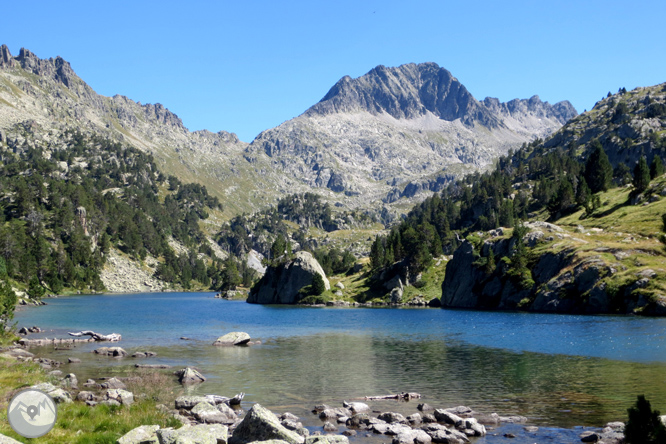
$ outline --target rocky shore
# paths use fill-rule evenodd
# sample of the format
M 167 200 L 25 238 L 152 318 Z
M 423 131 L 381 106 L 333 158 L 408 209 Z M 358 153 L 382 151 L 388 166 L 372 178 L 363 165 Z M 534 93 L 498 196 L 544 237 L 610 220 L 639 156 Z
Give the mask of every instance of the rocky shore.
M 244 393 L 230 398 L 217 395 L 193 396 L 177 396 L 170 407 L 164 404 L 157 404 L 155 408 L 179 421 L 181 427 L 163 427 L 153 424 L 145 424 L 134 429 L 117 439 L 117 444 L 176 444 L 180 443 L 243 444 L 269 441 L 273 444 L 347 444 L 349 439 L 388 442 L 395 444 L 468 443 L 487 435 L 486 442 L 510 438 L 517 442 L 539 437 L 543 439 L 562 433 L 575 434 L 581 442 L 622 443 L 624 424 L 619 422 L 609 423 L 603 428 L 573 431 L 564 429 L 557 431 L 528 425 L 528 419 L 521 416 L 503 416 L 496 413 L 484 414 L 465 406 L 437 408 L 420 401 L 420 395 L 415 393 L 403 393 L 394 395 L 360 398 L 337 406 L 324 404 L 312 406 L 312 417 L 305 418 L 286 412 L 275 413 L 255 402 L 245 412 L 242 405 Z M 50 381 L 31 386 L 47 393 L 59 404 L 82 403 L 91 408 L 103 404 L 124 408 L 147 395 L 128 390 L 128 384 L 138 377 L 91 379 L 80 385 L 75 373 L 64 375 L 57 369 L 61 363 L 38 357 L 21 347 L 13 347 L 3 351 L 0 356 L 26 362 L 37 362 L 49 372 Z M 168 371 L 183 385 L 202 383 L 206 378 L 195 369 L 188 367 L 175 372 Z M 395 403 L 411 402 L 415 408 L 411 414 L 403 414 L 386 408 L 388 399 Z M 18 442 L 0 435 L 0 443 Z M 234 332 L 241 344 L 247 338 Z M 404 404 L 398 410 L 405 411 Z

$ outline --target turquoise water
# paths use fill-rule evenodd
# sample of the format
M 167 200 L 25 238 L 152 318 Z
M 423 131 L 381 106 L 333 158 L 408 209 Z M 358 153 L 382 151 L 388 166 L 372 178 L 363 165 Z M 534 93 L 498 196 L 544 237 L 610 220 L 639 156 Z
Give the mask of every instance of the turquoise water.
M 602 425 L 607 421 L 622 420 L 637 394 L 645 394 L 655 407 L 666 410 L 666 319 L 610 316 L 580 316 L 425 309 L 353 308 L 320 308 L 253 305 L 238 301 L 215 300 L 212 293 L 162 293 L 156 294 L 79 296 L 47 300 L 49 306 L 24 309 L 15 315 L 19 326 L 37 325 L 48 330 L 43 334 L 30 336 L 65 337 L 67 331 L 90 329 L 103 333 L 119 332 L 124 337 L 118 345 L 130 352 L 147 349 L 158 352 L 157 358 L 141 359 L 141 363 L 166 363 L 174 366 L 193 365 L 201 369 L 208 381 L 188 390 L 194 393 L 215 393 L 228 396 L 246 391 L 246 401 L 306 416 L 314 403 L 336 404 L 344 399 L 408 391 L 420 392 L 433 407 L 468 405 L 481 412 L 525 415 L 536 425 L 565 427 Z M 38 353 L 62 360 L 74 355 L 84 362 L 64 366 L 63 371 L 76 373 L 80 378 L 105 376 L 105 372 L 131 372 L 136 358 L 115 359 L 89 354 L 96 344 L 83 344 L 72 350 L 41 349 Z M 245 331 L 263 344 L 250 347 L 218 348 L 210 345 L 219 336 L 230 331 Z M 376 409 L 389 408 L 409 414 L 415 412 L 415 403 L 392 403 L 388 406 L 379 404 Z M 182 335 L 193 340 L 181 341 Z

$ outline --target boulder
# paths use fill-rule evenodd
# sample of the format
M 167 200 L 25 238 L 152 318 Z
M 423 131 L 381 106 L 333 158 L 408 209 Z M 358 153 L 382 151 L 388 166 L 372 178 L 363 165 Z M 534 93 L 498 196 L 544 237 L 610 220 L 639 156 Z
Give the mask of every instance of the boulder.
M 160 425 L 143 425 L 136 428 L 124 435 L 115 442 L 118 444 L 159 444 L 156 432 L 160 429 Z
M 246 345 L 251 339 L 249 334 L 244 332 L 231 332 L 219 337 L 212 345 L 219 346 L 235 346 Z
M 304 438 L 296 432 L 292 431 L 281 425 L 277 416 L 259 404 L 255 404 L 248 412 L 245 417 L 238 425 L 229 441 L 229 444 L 246 444 L 251 442 L 276 439 L 286 441 L 290 444 L 304 444 Z
M 350 410 L 353 414 L 365 413 L 370 411 L 370 407 L 366 404 L 361 402 L 343 402 L 343 407 Z
M 308 252 L 300 251 L 295 254 L 294 259 L 280 265 L 269 267 L 259 283 L 253 289 L 250 293 L 247 302 L 251 303 L 266 304 L 294 304 L 299 302 L 302 297 L 300 290 L 307 286 L 312 285 L 314 274 L 320 274 L 323 279 L 326 289 L 330 290 L 330 284 L 322 268 L 315 258 Z
M 42 391 L 50 396 L 57 403 L 69 403 L 73 402 L 71 397 L 68 392 L 49 383 L 41 383 L 31 387 L 31 388 Z
M 201 402 L 194 406 L 191 411 L 192 415 L 200 422 L 204 423 L 225 424 L 234 424 L 236 417 L 232 410 L 233 416 L 230 417 L 208 402 Z
M 228 441 L 228 429 L 226 426 L 217 424 L 202 424 L 193 426 L 184 426 L 178 429 L 167 428 L 158 430 L 157 435 L 160 444 L 226 444 Z
M 204 402 L 208 402 L 207 398 L 203 396 L 181 396 L 175 399 L 175 409 L 183 409 L 190 410 L 198 404 Z
M 120 389 L 108 389 L 104 394 L 104 401 L 115 401 L 122 405 L 131 405 L 134 401 L 134 395 L 130 392 L 126 390 Z
M 75 374 L 71 373 L 67 374 L 61 382 L 61 385 L 66 388 L 78 389 L 78 380 Z
M 93 392 L 87 391 L 80 391 L 77 395 L 77 400 L 83 402 L 92 401 L 96 401 L 96 396 Z
M 462 418 L 453 413 L 447 411 L 443 409 L 437 409 L 434 411 L 434 415 L 437 420 L 446 424 L 455 425 L 462 421 Z
M 378 418 L 389 423 L 394 423 L 403 422 L 405 421 L 405 417 L 401 414 L 393 412 L 385 412 L 378 415 Z
M 178 371 L 175 373 L 178 377 L 180 383 L 185 385 L 188 384 L 194 384 L 204 382 L 206 379 L 199 371 L 190 367 L 188 367 Z
M 114 377 L 113 377 L 100 384 L 101 389 L 125 389 L 127 388 L 125 384 L 121 381 L 118 379 Z

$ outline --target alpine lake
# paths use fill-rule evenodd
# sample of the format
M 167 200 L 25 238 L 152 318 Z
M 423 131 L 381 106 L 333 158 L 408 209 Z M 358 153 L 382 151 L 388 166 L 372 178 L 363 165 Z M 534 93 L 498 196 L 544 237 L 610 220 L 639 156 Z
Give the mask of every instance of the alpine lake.
M 611 421 L 626 421 L 626 411 L 641 393 L 658 409 L 666 414 L 666 319 L 631 316 L 595 316 L 473 311 L 429 308 L 347 308 L 256 305 L 214 298 L 214 293 L 173 293 L 161 293 L 75 296 L 46 299 L 48 306 L 21 308 L 14 317 L 18 327 L 37 325 L 46 331 L 29 337 L 65 338 L 70 331 L 93 330 L 100 333 L 121 333 L 120 343 L 81 343 L 70 349 L 56 349 L 52 346 L 31 348 L 35 354 L 65 362 L 59 370 L 77 375 L 80 385 L 89 378 L 132 375 L 136 364 L 166 364 L 174 367 L 168 373 L 189 365 L 198 368 L 207 379 L 204 383 L 181 389 L 174 376 L 175 393 L 233 396 L 244 391 L 243 409 L 257 402 L 278 414 L 288 411 L 295 414 L 312 430 L 321 430 L 323 422 L 311 412 L 314 405 L 324 403 L 338 408 L 344 400 L 406 392 L 419 392 L 423 399 L 401 402 L 393 400 L 366 401 L 374 411 L 394 411 L 407 415 L 417 412 L 416 405 L 423 401 L 438 409 L 466 405 L 478 412 L 525 416 L 540 431 L 530 434 L 523 431 L 524 424 L 507 424 L 497 427 L 475 443 L 506 442 L 505 432 L 519 436 L 510 443 L 580 442 L 579 434 L 586 429 L 596 429 Z M 242 347 L 213 347 L 216 338 L 231 331 L 244 331 L 261 344 Z M 90 353 L 100 346 L 120 346 L 130 353 L 147 350 L 158 353 L 154 358 L 114 358 Z M 390 442 L 390 437 L 379 436 L 372 442 Z M 82 362 L 67 364 L 68 357 L 80 358 Z

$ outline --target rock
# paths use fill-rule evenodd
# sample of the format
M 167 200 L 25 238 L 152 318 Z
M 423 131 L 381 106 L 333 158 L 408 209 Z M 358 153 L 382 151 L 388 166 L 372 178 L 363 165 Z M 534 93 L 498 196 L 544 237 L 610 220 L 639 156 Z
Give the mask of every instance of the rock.
M 125 384 L 121 381 L 118 379 L 114 377 L 113 377 L 100 384 L 101 389 L 123 389 L 123 390 L 127 388 Z
M 527 426 L 523 427 L 524 431 L 530 433 L 536 433 L 539 429 L 539 427 L 533 426 Z
M 143 425 L 132 430 L 120 438 L 115 442 L 118 444 L 158 444 L 158 439 L 156 433 L 161 427 L 158 425 Z
M 195 405 L 191 410 L 192 415 L 201 423 L 228 424 L 233 424 L 236 420 L 235 413 L 231 418 L 225 413 L 219 410 L 219 409 L 207 402 L 202 402 Z
M 250 335 L 244 332 L 231 332 L 219 337 L 212 345 L 219 346 L 235 346 L 246 345 L 251 340 Z
M 420 403 L 417 405 L 417 409 L 420 411 L 428 411 L 433 410 L 433 407 L 426 403 Z
M 289 412 L 284 412 L 286 413 L 282 413 L 278 418 L 282 421 L 287 420 L 298 422 L 300 418 L 297 416 Z
M 102 347 L 92 351 L 96 354 L 104 355 L 106 356 L 121 357 L 127 356 L 128 353 L 123 349 L 120 347 Z
M 335 425 L 329 422 L 325 422 L 325 423 L 323 426 L 323 430 L 327 432 L 336 432 L 338 431 L 338 427 Z
M 330 408 L 324 410 L 319 413 L 319 418 L 323 420 L 331 419 L 335 419 L 339 417 L 348 417 L 352 416 L 351 410 L 344 408 Z
M 81 363 L 81 360 L 78 358 L 70 358 L 72 357 L 68 358 L 68 362 L 71 363 Z
M 420 414 L 418 413 L 414 413 L 414 414 L 407 416 L 406 419 L 411 425 L 417 425 L 421 423 L 422 423 L 422 418 Z
M 281 420 L 281 424 L 286 428 L 290 430 L 298 432 L 299 429 L 303 428 L 303 424 L 300 422 L 292 420 L 284 419 L 286 420 Z
M 419 429 L 411 430 L 411 429 L 400 433 L 392 440 L 392 444 L 430 444 L 432 441 L 432 437 L 424 431 Z
M 208 402 L 207 398 L 203 396 L 181 396 L 175 399 L 175 409 L 183 409 L 190 410 L 198 404 L 204 402 Z
M 228 441 L 228 429 L 226 426 L 217 424 L 201 424 L 193 426 L 184 426 L 176 430 L 169 428 L 161 429 L 157 431 L 157 436 L 160 444 L 226 444 Z
M 77 395 L 77 400 L 82 402 L 91 401 L 96 401 L 97 397 L 96 396 L 93 392 L 87 391 L 80 391 Z
M 41 391 L 51 396 L 56 403 L 69 403 L 73 402 L 70 394 L 66 391 L 60 388 L 58 388 L 49 383 L 41 383 L 30 387 Z
M 365 413 L 370 411 L 370 407 L 366 404 L 361 402 L 343 402 L 343 407 L 350 410 L 353 414 Z
M 295 259 L 275 267 L 268 267 L 265 274 L 259 283 L 253 289 L 250 293 L 247 302 L 251 303 L 266 304 L 294 304 L 299 302 L 302 297 L 300 290 L 312 284 L 314 275 L 319 274 L 323 278 L 325 287 L 329 291 L 330 285 L 323 270 L 318 262 L 309 252 L 300 251 L 295 254 Z
M 433 414 L 429 413 L 422 415 L 422 419 L 423 423 L 436 423 L 437 421 L 437 420 Z
M 130 392 L 126 390 L 120 389 L 108 389 L 104 394 L 104 400 L 115 401 L 123 405 L 131 405 L 134 401 L 134 395 Z
M 511 416 L 501 416 L 499 417 L 499 421 L 505 423 L 523 423 L 527 422 L 527 418 L 523 416 L 515 415 Z
M 199 371 L 190 367 L 188 367 L 176 372 L 176 374 L 180 383 L 185 385 L 188 384 L 194 384 L 204 382 L 206 379 Z
M 348 419 L 345 423 L 347 427 L 354 428 L 358 428 L 362 426 L 364 426 L 368 424 L 370 419 L 368 414 L 363 413 L 361 414 L 355 414 Z
M 401 414 L 392 412 L 386 412 L 378 415 L 378 418 L 389 423 L 394 423 L 403 422 L 405 421 L 405 417 Z
M 399 275 L 397 275 L 392 278 L 384 283 L 384 288 L 389 291 L 391 291 L 396 288 L 398 288 L 403 289 L 404 287 L 401 279 Z
M 344 290 L 345 288 L 344 284 L 341 282 L 337 282 L 335 285 L 335 287 L 339 288 L 340 290 Z
M 455 425 L 462 421 L 462 418 L 453 413 L 447 411 L 442 409 L 437 409 L 434 411 L 434 415 L 437 421 L 456 426 Z
M 391 304 L 397 304 L 401 303 L 403 295 L 403 289 L 398 287 L 397 287 L 390 291 L 390 293 L 389 300 Z
M 346 436 L 334 435 L 321 435 L 317 436 L 312 436 L 305 438 L 304 444 L 349 444 L 349 440 Z
M 602 437 L 595 432 L 590 431 L 586 431 L 586 432 L 581 433 L 580 437 L 582 442 L 590 442 L 594 443 L 599 441 Z
M 71 373 L 67 375 L 66 375 L 62 382 L 60 383 L 64 386 L 62 387 L 77 389 L 78 387 L 78 379 L 77 379 L 75 374 Z
M 228 444 L 245 444 L 256 441 L 261 441 L 271 439 L 277 439 L 286 441 L 291 444 L 303 444 L 305 440 L 302 436 L 293 431 L 289 430 L 281 425 L 277 417 L 271 412 L 263 407 L 259 404 L 255 404 L 248 412 L 245 417 L 236 428 Z
M 17 441 L 12 438 L 6 436 L 2 434 L 0 434 L 0 444 L 22 444 L 21 442 Z

